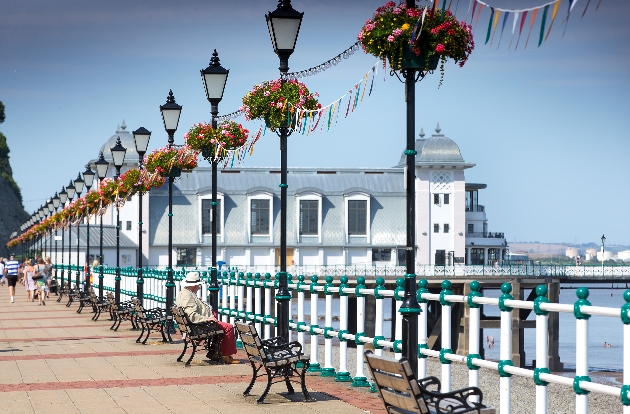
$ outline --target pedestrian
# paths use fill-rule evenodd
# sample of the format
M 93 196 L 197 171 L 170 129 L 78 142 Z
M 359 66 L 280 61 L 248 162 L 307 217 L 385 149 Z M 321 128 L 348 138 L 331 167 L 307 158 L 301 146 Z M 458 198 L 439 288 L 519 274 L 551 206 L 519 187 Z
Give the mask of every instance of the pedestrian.
M 27 300 L 29 302 L 33 302 L 35 293 L 36 287 L 35 281 L 33 279 L 36 269 L 36 263 L 34 259 L 27 259 L 24 270 L 24 285 L 26 290 Z
M 45 261 L 46 269 L 46 282 L 47 288 L 46 293 L 46 297 L 48 300 L 51 285 L 52 275 L 53 266 L 50 257 L 46 257 Z
M 48 290 L 47 277 L 47 268 L 45 262 L 40 256 L 37 260 L 37 264 L 34 270 L 32 279 L 36 282 L 36 289 L 39 302 L 37 306 L 45 305 L 46 294 Z
M 15 289 L 18 279 L 19 262 L 15 259 L 15 255 L 11 254 L 9 259 L 6 263 L 7 282 L 9 289 L 11 303 L 15 302 L 14 301 Z
M 0 257 L 0 284 L 3 285 L 5 284 L 5 259 Z

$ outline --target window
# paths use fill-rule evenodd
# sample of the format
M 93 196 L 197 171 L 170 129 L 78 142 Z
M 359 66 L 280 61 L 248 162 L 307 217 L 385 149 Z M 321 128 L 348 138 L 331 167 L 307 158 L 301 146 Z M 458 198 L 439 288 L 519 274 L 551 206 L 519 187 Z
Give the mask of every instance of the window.
M 299 235 L 318 235 L 318 218 L 319 200 L 300 200 L 299 225 Z
M 131 221 L 127 221 L 126 224 L 126 230 L 128 231 L 132 230 L 132 223 Z
M 434 205 L 440 205 L 440 195 L 438 194 L 434 194 L 433 198 L 434 200 Z
M 468 233 L 473 233 L 474 231 L 474 224 L 468 224 Z
M 439 224 L 434 224 L 434 233 L 439 233 L 439 228 L 440 228 Z
M 367 200 L 348 200 L 348 236 L 367 236 Z
M 207 235 L 212 233 L 212 199 L 202 199 L 202 204 L 201 208 L 202 214 L 202 234 Z M 221 199 L 217 199 L 216 213 L 217 221 L 217 235 L 221 234 Z
M 117 224 L 118 229 L 122 229 L 122 221 L 118 221 Z
M 392 249 L 372 249 L 372 261 L 375 262 L 389 262 L 391 261 Z
M 269 231 L 270 205 L 270 201 L 267 199 L 251 199 L 251 206 L 250 210 L 251 218 L 251 235 L 267 235 L 271 232 Z
M 449 233 L 450 229 L 450 225 L 448 224 L 444 224 L 444 233 Z
M 449 204 L 450 195 L 448 194 L 444 194 L 444 205 Z
M 196 263 L 196 248 L 177 248 L 176 254 L 177 258 L 176 265 L 179 266 L 194 266 Z
M 121 254 L 121 259 L 122 265 L 123 265 L 131 266 L 131 255 L 127 255 L 123 254 L 122 256 Z

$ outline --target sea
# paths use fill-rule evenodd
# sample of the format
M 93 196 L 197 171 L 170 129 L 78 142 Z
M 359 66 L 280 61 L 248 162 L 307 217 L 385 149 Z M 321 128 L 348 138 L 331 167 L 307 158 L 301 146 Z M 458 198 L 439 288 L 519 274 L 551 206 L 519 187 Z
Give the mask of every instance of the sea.
M 588 349 L 589 371 L 621 372 L 623 367 L 623 324 L 620 317 L 591 316 L 589 320 Z M 623 294 L 626 288 L 624 284 L 615 283 L 611 284 L 575 284 L 567 283 L 561 285 L 560 303 L 567 304 L 573 304 L 576 300 L 576 288 L 583 286 L 590 288 L 588 299 L 593 306 L 612 307 L 620 309 L 624 303 Z M 575 360 L 576 320 L 573 313 L 560 313 L 559 331 L 559 354 L 565 370 L 571 371 L 575 369 Z M 500 339 L 500 329 L 484 329 L 483 333 L 484 337 L 483 345 L 485 350 L 485 359 L 499 361 Z M 532 366 L 532 360 L 536 358 L 535 353 L 535 329 L 524 329 L 524 346 L 526 366 Z M 388 337 L 391 330 L 392 317 L 391 312 L 391 299 L 386 297 L 384 305 L 384 337 Z M 339 329 L 339 299 L 335 298 L 333 302 L 333 328 Z M 500 316 L 500 312 L 497 306 L 484 306 L 484 315 L 489 316 Z M 319 326 L 324 327 L 323 319 L 325 302 L 321 297 L 318 306 L 318 312 L 320 316 Z M 497 297 L 502 293 L 498 290 L 485 290 L 484 295 L 488 297 Z M 305 303 L 306 322 L 310 322 L 310 301 L 306 298 Z M 293 299 L 292 304 L 292 319 L 297 321 L 297 300 Z M 494 347 L 485 341 L 485 336 L 494 337 Z M 532 310 L 527 320 L 535 320 L 535 314 Z M 604 348 L 604 342 L 612 346 Z M 526 298 L 530 291 L 525 291 Z

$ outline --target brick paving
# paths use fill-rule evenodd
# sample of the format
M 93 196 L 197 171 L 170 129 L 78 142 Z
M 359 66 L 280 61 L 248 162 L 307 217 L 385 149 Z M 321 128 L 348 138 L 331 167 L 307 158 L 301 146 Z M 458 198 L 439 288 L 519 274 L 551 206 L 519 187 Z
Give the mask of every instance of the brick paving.
M 290 396 L 282 384 L 273 385 L 264 405 L 255 404 L 264 387 L 264 377 L 255 384 L 250 397 L 243 397 L 242 393 L 251 379 L 251 369 L 242 350 L 236 356 L 242 364 L 227 365 L 209 364 L 197 358 L 187 367 L 175 361 L 182 349 L 182 343 L 162 344 L 159 335 L 152 334 L 145 346 L 135 343 L 139 332 L 131 331 L 129 323 L 125 321 L 117 333 L 109 329 L 111 323 L 104 314 L 98 322 L 92 322 L 90 309 L 84 309 L 83 314 L 76 314 L 77 304 L 66 309 L 64 300 L 60 304 L 52 297 L 44 308 L 16 296 L 16 303 L 10 303 L 7 290 L 4 286 L 0 292 L 0 412 L 21 413 L 185 413 L 203 412 L 241 414 L 246 410 L 248 414 L 265 413 L 298 413 L 307 412 L 336 414 L 373 412 L 385 414 L 381 401 L 365 389 L 355 389 L 344 383 L 336 383 L 331 379 L 309 374 L 307 381 L 308 390 L 317 401 L 304 403 L 300 392 Z

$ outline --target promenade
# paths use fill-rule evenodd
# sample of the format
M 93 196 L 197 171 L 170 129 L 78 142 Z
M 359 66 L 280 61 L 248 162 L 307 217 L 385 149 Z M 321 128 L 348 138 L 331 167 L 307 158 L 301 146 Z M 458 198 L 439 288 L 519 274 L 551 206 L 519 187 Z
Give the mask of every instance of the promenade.
M 274 385 L 264 404 L 256 405 L 256 399 L 262 391 L 264 378 L 255 386 L 250 397 L 243 397 L 242 393 L 251 379 L 251 368 L 242 350 L 237 354 L 240 364 L 227 365 L 209 364 L 201 360 L 203 352 L 187 367 L 175 361 L 182 348 L 182 343 L 164 344 L 158 341 L 159 334 L 152 336 L 145 346 L 134 343 L 139 332 L 129 330 L 130 324 L 124 322 L 117 333 L 109 329 L 111 323 L 105 314 L 99 322 L 92 322 L 90 309 L 86 308 L 82 314 L 76 314 L 77 304 L 66 309 L 64 300 L 59 304 L 53 294 L 45 306 L 26 302 L 23 286 L 17 285 L 16 303 L 10 303 L 6 286 L 0 290 L 0 412 L 16 414 L 23 413 L 152 413 L 269 413 L 384 413 L 380 400 L 366 389 L 356 389 L 312 374 L 307 380 L 309 391 L 316 401 L 305 404 L 299 391 L 293 396 L 286 395 L 284 384 Z

